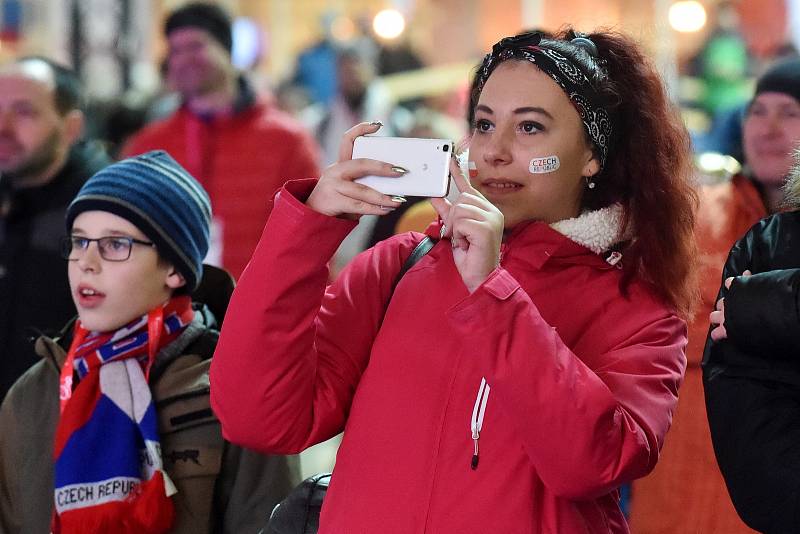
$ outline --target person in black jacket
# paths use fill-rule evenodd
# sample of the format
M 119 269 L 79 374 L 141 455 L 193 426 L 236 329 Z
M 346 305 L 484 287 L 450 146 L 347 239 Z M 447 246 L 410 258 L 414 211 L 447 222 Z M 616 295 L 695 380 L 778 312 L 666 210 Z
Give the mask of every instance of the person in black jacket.
M 739 515 L 751 528 L 768 533 L 800 532 L 800 152 L 796 152 L 794 167 L 786 187 L 788 211 L 773 215 L 758 222 L 731 249 L 723 274 L 724 282 L 719 294 L 716 310 L 710 316 L 711 326 L 703 358 L 704 385 L 708 417 L 715 453 L 733 503 Z
M 39 359 L 34 352 L 32 339 L 42 332 L 55 333 L 75 312 L 58 243 L 64 232 L 64 218 L 66 207 L 87 179 L 111 161 L 97 144 L 82 140 L 83 118 L 80 82 L 71 71 L 42 57 L 25 57 L 0 67 L 0 401 L 17 378 Z

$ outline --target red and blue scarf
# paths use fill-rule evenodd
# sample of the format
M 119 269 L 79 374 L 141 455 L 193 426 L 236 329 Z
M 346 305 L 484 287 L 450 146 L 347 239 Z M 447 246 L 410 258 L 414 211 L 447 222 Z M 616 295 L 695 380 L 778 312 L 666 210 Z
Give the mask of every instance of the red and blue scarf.
M 163 468 L 155 407 L 148 384 L 149 372 L 159 350 L 177 338 L 194 317 L 190 297 L 181 296 L 173 299 L 116 331 L 108 333 L 89 333 L 78 320 L 72 343 L 62 370 L 60 385 L 61 416 L 56 431 L 54 454 L 55 460 L 55 510 L 51 530 L 56 534 L 93 533 L 164 533 L 172 527 L 174 512 L 171 496 L 177 491 Z M 73 391 L 73 371 L 81 380 Z

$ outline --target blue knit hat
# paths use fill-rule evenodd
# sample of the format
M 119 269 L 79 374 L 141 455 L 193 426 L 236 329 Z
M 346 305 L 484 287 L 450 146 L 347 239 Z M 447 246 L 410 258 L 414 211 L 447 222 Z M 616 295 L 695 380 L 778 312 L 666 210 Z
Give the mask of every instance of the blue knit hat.
M 153 242 L 162 257 L 173 264 L 186 280 L 186 288 L 191 291 L 197 286 L 202 275 L 202 261 L 208 251 L 211 208 L 208 196 L 202 187 L 186 170 L 164 151 L 153 151 L 112 164 L 95 174 L 85 183 L 67 209 L 66 221 L 67 233 L 71 232 L 74 220 L 82 212 L 96 210 L 112 213 L 131 222 Z

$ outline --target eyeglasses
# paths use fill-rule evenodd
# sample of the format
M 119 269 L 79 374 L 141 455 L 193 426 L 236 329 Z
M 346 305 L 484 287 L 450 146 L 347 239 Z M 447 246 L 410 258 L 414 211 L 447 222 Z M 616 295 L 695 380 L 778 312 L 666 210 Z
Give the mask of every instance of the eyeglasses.
M 130 237 L 116 236 L 108 236 L 97 238 L 90 238 L 79 236 L 68 236 L 61 239 L 61 252 L 64 259 L 71 261 L 77 261 L 85 255 L 91 242 L 97 242 L 100 257 L 106 261 L 119 262 L 125 261 L 129 259 L 133 245 L 134 244 L 149 246 L 154 246 L 154 243 L 135 239 Z

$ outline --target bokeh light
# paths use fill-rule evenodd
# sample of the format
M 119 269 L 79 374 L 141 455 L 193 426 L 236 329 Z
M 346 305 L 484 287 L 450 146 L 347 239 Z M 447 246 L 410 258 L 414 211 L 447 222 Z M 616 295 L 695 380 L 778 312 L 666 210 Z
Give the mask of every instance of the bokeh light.
M 679 1 L 670 6 L 668 16 L 671 27 L 678 32 L 684 33 L 697 32 L 705 26 L 707 18 L 705 7 L 700 2 L 692 0 L 693 1 Z
M 373 21 L 373 30 L 378 37 L 389 40 L 394 39 L 401 35 L 405 28 L 405 20 L 403 16 L 399 11 L 392 9 L 386 9 L 378 12 Z

